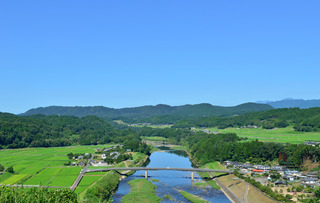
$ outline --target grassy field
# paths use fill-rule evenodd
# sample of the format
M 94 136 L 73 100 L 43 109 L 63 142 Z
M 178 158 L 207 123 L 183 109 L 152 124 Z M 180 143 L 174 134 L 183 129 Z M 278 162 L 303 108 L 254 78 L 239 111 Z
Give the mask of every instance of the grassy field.
M 141 139 L 152 141 L 167 141 L 168 139 L 168 138 L 156 136 L 150 136 L 148 137 L 142 136 Z
M 246 137 L 251 140 L 256 139 L 263 141 L 270 142 L 288 143 L 297 144 L 302 143 L 306 141 L 320 141 L 320 132 L 301 132 L 293 131 L 295 130 L 291 127 L 287 127 L 285 128 L 281 128 L 273 129 L 269 130 L 260 128 L 256 129 L 252 128 L 246 128 L 242 129 L 234 128 L 220 129 L 214 128 L 210 128 L 208 129 L 212 132 L 231 133 L 235 133 L 239 136 L 242 137 Z
M 28 148 L 20 149 L 0 150 L 0 164 L 6 167 L 14 166 L 13 167 L 15 174 L 6 173 L 0 176 L 0 184 L 15 184 L 18 182 L 27 185 L 61 186 L 71 186 L 74 181 L 78 175 L 82 167 L 74 167 L 64 166 L 64 163 L 69 162 L 69 158 L 65 155 L 70 152 L 77 153 L 94 153 L 94 148 L 103 148 L 109 146 L 103 145 L 98 146 L 96 145 L 93 146 L 75 146 L 65 147 L 43 148 Z
M 219 162 L 215 161 L 216 162 L 211 162 L 206 164 L 206 165 L 201 167 L 201 168 L 216 169 L 225 169 L 224 167 L 219 164 Z M 220 189 L 220 186 L 218 185 L 217 184 L 214 180 L 209 180 L 206 182 L 207 184 L 212 186 L 212 188 L 216 189 Z M 211 179 L 211 175 L 210 177 L 209 173 L 205 172 L 198 172 L 199 175 L 204 179 Z M 218 176 L 224 175 L 224 173 L 217 173 L 213 172 L 211 173 L 212 175 L 217 177 Z M 199 186 L 202 184 L 198 184 Z
M 7 185 L 7 184 L 11 185 L 16 183 L 22 179 L 28 176 L 28 174 L 16 174 L 18 175 L 13 175 L 7 179 L 2 182 L 1 184 Z
M 160 198 L 154 193 L 156 193 L 155 190 L 156 186 L 149 181 L 145 179 L 136 179 L 128 182 L 128 183 L 131 187 L 130 193 L 129 193 L 123 197 L 121 202 L 126 203 L 136 202 L 138 203 L 143 202 L 145 203 L 160 202 Z
M 209 201 L 206 201 L 203 199 L 199 197 L 184 191 L 180 191 L 180 194 L 190 201 L 194 203 L 204 203 Z

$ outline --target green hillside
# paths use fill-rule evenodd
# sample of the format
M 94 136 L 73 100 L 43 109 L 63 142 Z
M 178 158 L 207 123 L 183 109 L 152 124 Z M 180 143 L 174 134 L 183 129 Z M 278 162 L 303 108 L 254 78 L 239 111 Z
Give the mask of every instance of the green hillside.
M 42 107 L 30 110 L 21 115 L 25 116 L 28 115 L 38 114 L 51 115 L 64 115 L 82 117 L 92 115 L 104 118 L 115 118 L 119 117 L 140 119 L 141 118 L 146 118 L 163 115 L 168 115 L 172 116 L 185 117 L 213 116 L 220 116 L 224 117 L 238 115 L 246 113 L 251 112 L 263 111 L 273 109 L 270 105 L 262 104 L 251 103 L 247 103 L 232 107 L 228 107 L 214 106 L 210 104 L 203 103 L 203 104 L 188 105 L 178 106 L 172 106 L 160 104 L 155 106 L 146 106 L 129 108 L 115 109 L 101 106 L 89 107 L 66 107 L 58 106 Z

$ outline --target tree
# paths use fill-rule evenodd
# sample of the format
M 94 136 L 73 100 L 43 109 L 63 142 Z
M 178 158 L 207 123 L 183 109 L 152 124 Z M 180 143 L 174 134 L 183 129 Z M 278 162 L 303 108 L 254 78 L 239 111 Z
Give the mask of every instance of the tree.
M 67 154 L 68 158 L 71 159 L 74 157 L 74 154 L 71 152 Z
M 281 152 L 279 153 L 278 162 L 282 161 L 282 157 Z
M 317 188 L 314 192 L 315 196 L 318 198 L 320 198 L 320 188 Z
M 14 173 L 13 167 L 12 166 L 7 168 L 7 172 L 12 173 Z
M 283 161 L 286 162 L 287 160 L 287 156 L 285 152 L 284 151 L 283 157 Z

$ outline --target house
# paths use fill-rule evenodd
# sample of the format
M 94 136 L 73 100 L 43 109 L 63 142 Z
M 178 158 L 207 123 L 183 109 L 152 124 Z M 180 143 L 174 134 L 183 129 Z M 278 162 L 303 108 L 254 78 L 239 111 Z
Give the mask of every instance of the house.
M 95 148 L 94 151 L 97 152 L 102 150 L 99 148 Z
M 248 169 L 253 167 L 253 165 L 248 163 L 244 163 L 243 166 L 244 168 Z
M 78 163 L 78 166 L 84 167 L 85 166 L 85 162 L 82 161 Z
M 284 174 L 283 179 L 287 179 L 289 181 L 294 181 L 295 179 L 295 177 L 293 176 L 287 175 L 289 176 L 285 175 Z
M 238 162 L 234 162 L 233 164 L 234 168 L 243 168 L 244 164 Z
M 284 181 L 277 180 L 273 183 L 276 185 L 286 185 L 286 182 Z
M 254 172 L 263 173 L 264 171 L 265 170 L 253 169 L 252 172 Z
M 226 166 L 232 165 L 232 161 L 225 161 L 224 164 Z
M 270 166 L 266 165 L 255 165 L 253 166 L 255 169 L 264 170 L 269 170 L 272 168 Z
M 78 156 L 77 160 L 80 160 L 84 158 L 85 157 L 81 155 L 79 156 Z
M 287 175 L 296 176 L 301 176 L 301 173 L 298 171 L 287 171 L 285 172 Z
M 318 180 L 318 178 L 308 178 L 304 179 L 300 182 L 303 184 L 308 185 L 312 185 L 316 184 L 316 183 Z
M 320 142 L 308 141 L 304 142 L 304 145 L 307 145 L 314 146 L 314 147 L 319 145 L 320 143 Z

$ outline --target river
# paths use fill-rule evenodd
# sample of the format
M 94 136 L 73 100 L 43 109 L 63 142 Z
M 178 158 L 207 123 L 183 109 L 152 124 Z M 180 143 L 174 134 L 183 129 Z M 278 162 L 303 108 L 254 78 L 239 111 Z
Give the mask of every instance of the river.
M 156 195 L 162 198 L 166 195 L 170 195 L 173 200 L 165 199 L 160 200 L 165 203 L 170 202 L 190 202 L 182 196 L 179 192 L 179 190 L 183 190 L 192 194 L 199 196 L 204 199 L 210 202 L 230 203 L 230 200 L 225 196 L 223 192 L 219 190 L 213 189 L 211 187 L 201 188 L 194 186 L 191 180 L 191 172 L 179 171 L 148 171 L 149 178 L 157 187 L 156 190 Z M 161 167 L 184 168 L 192 168 L 192 164 L 190 161 L 186 152 L 179 150 L 162 149 L 162 151 L 153 152 L 149 158 L 149 162 L 146 167 Z M 123 196 L 130 192 L 130 185 L 126 184 L 131 180 L 139 178 L 144 178 L 145 171 L 138 171 L 130 176 L 120 181 L 118 188 L 116 192 L 113 196 L 113 203 L 120 203 Z M 194 182 L 200 181 L 201 182 L 203 181 L 199 175 L 195 173 L 195 178 Z M 153 181 L 151 180 L 156 178 L 160 182 Z

